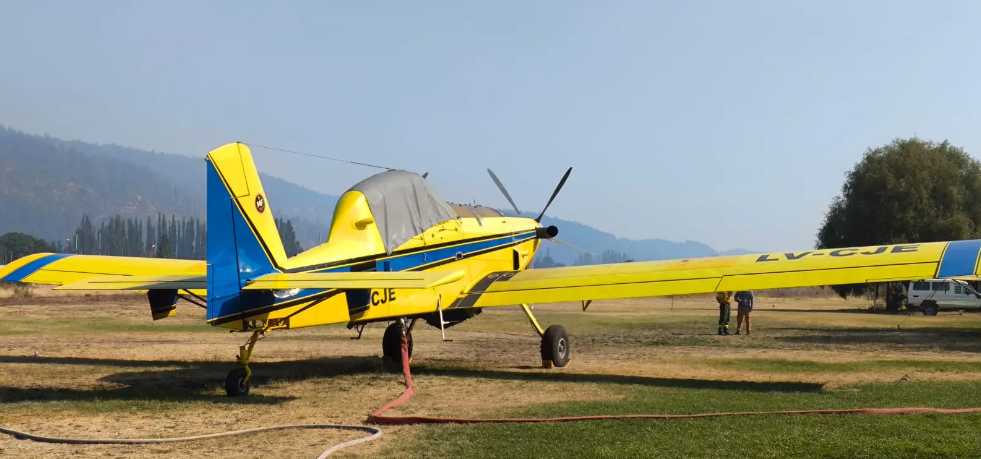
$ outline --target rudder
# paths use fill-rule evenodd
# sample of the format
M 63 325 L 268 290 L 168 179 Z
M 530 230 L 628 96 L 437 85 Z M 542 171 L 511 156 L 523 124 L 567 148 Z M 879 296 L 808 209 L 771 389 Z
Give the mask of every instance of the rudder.
M 207 156 L 207 219 L 208 223 L 207 246 L 208 278 L 208 320 L 231 315 L 242 311 L 242 288 L 248 279 L 277 271 L 287 257 L 268 202 L 248 147 L 240 143 L 231 143 L 212 151 Z

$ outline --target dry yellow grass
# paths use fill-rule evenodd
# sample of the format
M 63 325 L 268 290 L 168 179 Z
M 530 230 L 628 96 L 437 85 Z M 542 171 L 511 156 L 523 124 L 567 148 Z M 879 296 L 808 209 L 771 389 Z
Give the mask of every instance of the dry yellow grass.
M 761 298 L 755 311 L 753 336 L 714 336 L 717 309 L 709 297 L 684 298 L 594 302 L 585 313 L 576 304 L 535 306 L 542 324 L 563 323 L 572 334 L 573 360 L 566 369 L 539 370 L 538 339 L 521 313 L 511 307 L 493 310 L 446 332 L 453 342 L 441 343 L 439 331 L 420 323 L 414 333 L 414 371 L 418 395 L 391 414 L 480 417 L 508 408 L 569 400 L 598 400 L 618 398 L 633 385 L 659 382 L 696 386 L 721 381 L 812 383 L 831 388 L 862 382 L 893 381 L 900 379 L 981 379 L 980 340 L 969 336 L 981 326 L 981 315 L 943 313 L 936 317 L 861 313 L 867 302 L 832 298 Z M 203 323 L 203 309 L 182 303 L 175 318 L 152 323 L 146 303 L 138 295 L 84 297 L 43 289 L 31 298 L 0 298 L 0 425 L 45 435 L 84 437 L 174 437 L 285 423 L 361 423 L 369 413 L 396 397 L 403 390 L 401 374 L 384 369 L 379 355 L 383 324 L 369 325 L 360 341 L 350 339 L 356 333 L 339 326 L 275 332 L 258 344 L 253 362 L 256 380 L 251 397 L 227 400 L 221 385 L 245 336 L 214 330 Z M 168 457 L 314 457 L 331 444 L 362 435 L 350 432 L 297 431 L 155 446 L 67 446 L 18 441 L 0 435 L 0 457 Z M 422 427 L 384 427 L 382 439 L 338 453 L 338 457 L 366 457 L 423 433 Z

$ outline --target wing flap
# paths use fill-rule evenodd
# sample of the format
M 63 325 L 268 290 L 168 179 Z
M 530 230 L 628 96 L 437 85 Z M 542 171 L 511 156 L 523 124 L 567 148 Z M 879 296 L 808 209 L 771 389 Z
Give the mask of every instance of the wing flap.
M 929 278 L 945 273 L 951 276 L 977 275 L 978 271 L 978 257 L 981 252 L 981 240 L 914 244 L 905 244 L 735 256 L 553 268 L 491 273 L 478 281 L 449 308 L 508 306 L 518 304 L 526 304 L 710 293 L 721 291 L 756 290 L 848 284 Z
M 269 274 L 247 282 L 244 290 L 277 290 L 297 288 L 306 289 L 379 289 L 384 288 L 407 289 L 428 289 L 460 280 L 464 275 L 464 271 L 432 271 L 402 272 L 349 272 L 327 273 L 285 273 Z
M 120 275 L 118 276 L 101 276 L 91 277 L 54 288 L 58 290 L 135 290 L 139 291 L 152 290 L 207 290 L 207 276 L 199 275 L 168 275 L 134 276 Z

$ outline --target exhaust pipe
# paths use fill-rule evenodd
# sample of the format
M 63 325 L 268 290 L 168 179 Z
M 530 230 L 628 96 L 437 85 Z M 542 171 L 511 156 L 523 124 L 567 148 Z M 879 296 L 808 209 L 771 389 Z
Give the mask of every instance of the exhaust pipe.
M 536 237 L 542 239 L 550 239 L 556 237 L 558 233 L 558 228 L 553 225 L 546 227 L 540 227 L 536 228 Z

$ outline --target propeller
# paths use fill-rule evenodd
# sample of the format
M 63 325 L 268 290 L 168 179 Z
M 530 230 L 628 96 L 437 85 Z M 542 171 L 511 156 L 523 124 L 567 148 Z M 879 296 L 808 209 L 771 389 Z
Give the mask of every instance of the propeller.
M 535 220 L 540 223 L 547 209 L 553 201 L 565 183 L 572 171 L 572 167 L 570 167 L 563 176 L 547 203 L 545 207 L 539 215 Z
M 567 243 L 556 238 L 557 230 L 552 227 L 546 228 L 540 228 L 539 237 L 546 240 L 578 251 L 595 255 L 594 253 Z M 563 176 L 545 206 L 535 220 L 540 225 L 542 219 L 547 209 L 554 200 L 564 185 L 571 173 L 572 169 L 571 166 Z M 503 184 L 492 170 L 488 168 L 487 170 L 491 178 L 519 216 L 523 214 L 522 213 L 506 189 Z
M 512 206 L 515 211 L 519 216 L 522 214 L 502 183 L 493 172 L 489 167 L 487 170 L 490 175 L 492 179 L 508 201 Z M 541 220 L 535 220 L 540 221 Z

